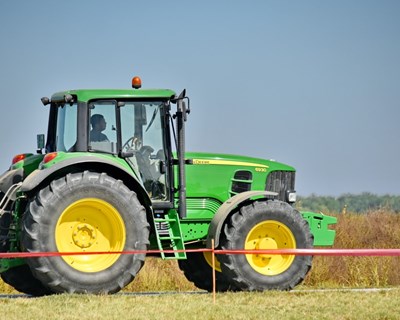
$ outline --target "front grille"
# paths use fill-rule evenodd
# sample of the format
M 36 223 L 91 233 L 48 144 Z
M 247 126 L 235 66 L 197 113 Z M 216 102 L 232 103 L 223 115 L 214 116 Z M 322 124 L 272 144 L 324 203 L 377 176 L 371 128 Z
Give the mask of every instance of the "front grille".
M 267 176 L 266 187 L 266 191 L 278 192 L 278 199 L 283 201 L 287 201 L 286 196 L 286 191 L 290 190 L 291 191 L 295 191 L 295 172 L 291 171 L 273 171 Z

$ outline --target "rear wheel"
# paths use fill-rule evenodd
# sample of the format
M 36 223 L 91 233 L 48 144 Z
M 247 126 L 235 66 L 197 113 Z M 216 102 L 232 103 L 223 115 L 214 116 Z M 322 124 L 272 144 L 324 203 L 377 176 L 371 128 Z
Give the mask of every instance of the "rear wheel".
M 122 182 L 104 174 L 87 172 L 81 173 L 69 174 L 65 177 L 54 181 L 47 187 L 41 190 L 29 203 L 23 219 L 22 236 L 23 244 L 27 251 L 36 252 L 119 252 L 124 251 L 147 250 L 148 244 L 149 226 L 147 222 L 145 210 L 138 200 L 135 193 L 127 188 Z M 133 254 L 111 254 L 69 255 L 29 259 L 28 263 L 35 277 L 44 285 L 57 293 L 67 292 L 72 293 L 115 293 L 132 281 L 143 265 L 145 253 Z
M 313 239 L 308 224 L 295 209 L 288 204 L 280 201 L 271 200 L 264 202 L 255 202 L 242 208 L 233 214 L 225 225 L 221 241 L 222 250 L 242 249 L 255 250 L 309 248 L 313 248 Z M 312 260 L 311 256 L 253 254 L 233 254 L 231 255 L 221 255 L 220 258 L 222 271 L 242 290 L 256 291 L 271 290 L 289 290 L 301 282 L 311 268 Z
M 25 264 L 26 265 L 21 265 L 10 269 L 2 273 L 1 276 L 3 281 L 14 288 L 18 291 L 27 294 L 35 296 L 42 296 L 51 294 L 52 292 L 51 290 L 43 286 L 43 284 L 33 276 L 29 266 Z
M 180 268 L 184 273 L 185 277 L 197 287 L 201 289 L 206 290 L 210 292 L 213 290 L 212 273 L 212 258 L 211 253 L 207 252 L 191 252 L 187 254 L 187 260 L 179 260 L 178 263 Z M 236 287 L 232 284 L 229 281 L 221 271 L 219 260 L 215 259 L 216 279 L 216 291 L 220 292 L 231 291 L 235 291 Z
M 50 290 L 42 285 L 43 284 L 33 276 L 31 271 L 28 265 L 20 265 L 7 270 L 1 273 L 1 277 L 3 281 L 7 284 L 11 286 L 18 291 L 31 295 L 40 296 L 46 295 L 50 293 Z M 5 210 L 0 217 L 0 252 L 9 252 L 10 248 L 9 233 L 11 221 L 11 211 L 14 204 L 15 203 L 11 202 L 3 209 Z M 4 193 L 0 191 L 0 201 L 4 198 Z

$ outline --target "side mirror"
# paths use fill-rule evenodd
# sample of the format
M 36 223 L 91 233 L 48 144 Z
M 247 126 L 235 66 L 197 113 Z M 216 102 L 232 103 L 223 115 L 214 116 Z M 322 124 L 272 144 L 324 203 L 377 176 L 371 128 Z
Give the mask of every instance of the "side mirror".
M 42 149 L 44 148 L 45 144 L 45 135 L 43 134 L 38 134 L 37 137 L 37 152 L 38 154 L 42 154 Z
M 42 104 L 45 106 L 51 103 L 50 99 L 47 97 L 42 97 L 41 100 Z

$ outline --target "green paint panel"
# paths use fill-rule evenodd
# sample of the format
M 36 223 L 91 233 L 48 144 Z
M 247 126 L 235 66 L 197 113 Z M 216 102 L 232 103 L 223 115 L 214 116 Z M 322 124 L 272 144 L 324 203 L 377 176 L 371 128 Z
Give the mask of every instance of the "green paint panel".
M 314 246 L 331 246 L 334 244 L 334 240 L 336 235 L 336 231 L 330 229 L 330 226 L 337 223 L 337 217 L 327 216 L 321 213 L 307 212 L 301 212 L 303 218 L 307 220 L 309 224 L 312 233 L 314 237 Z
M 185 221 L 181 221 L 181 226 L 183 237 L 185 243 L 188 242 L 199 240 L 204 240 L 207 236 L 209 228 L 210 222 L 209 220 L 201 221 L 193 221 L 183 220 Z

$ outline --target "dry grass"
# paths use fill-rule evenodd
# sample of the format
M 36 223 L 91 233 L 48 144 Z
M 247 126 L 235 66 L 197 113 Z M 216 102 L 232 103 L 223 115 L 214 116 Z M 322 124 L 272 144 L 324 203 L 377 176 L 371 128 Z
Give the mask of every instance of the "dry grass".
M 147 258 L 143 268 L 133 282 L 124 289 L 124 292 L 129 292 L 170 291 L 193 291 L 197 289 L 191 282 L 187 281 L 183 274 L 180 270 L 176 261 L 172 260 L 165 261 L 158 258 Z
M 400 257 L 327 257 L 315 256 L 312 271 L 307 278 L 303 285 L 315 287 L 375 287 L 400 286 Z M 334 248 L 354 249 L 373 248 L 400 248 L 400 214 L 380 210 L 363 214 L 355 214 L 337 215 L 338 223 L 335 228 L 337 232 Z

